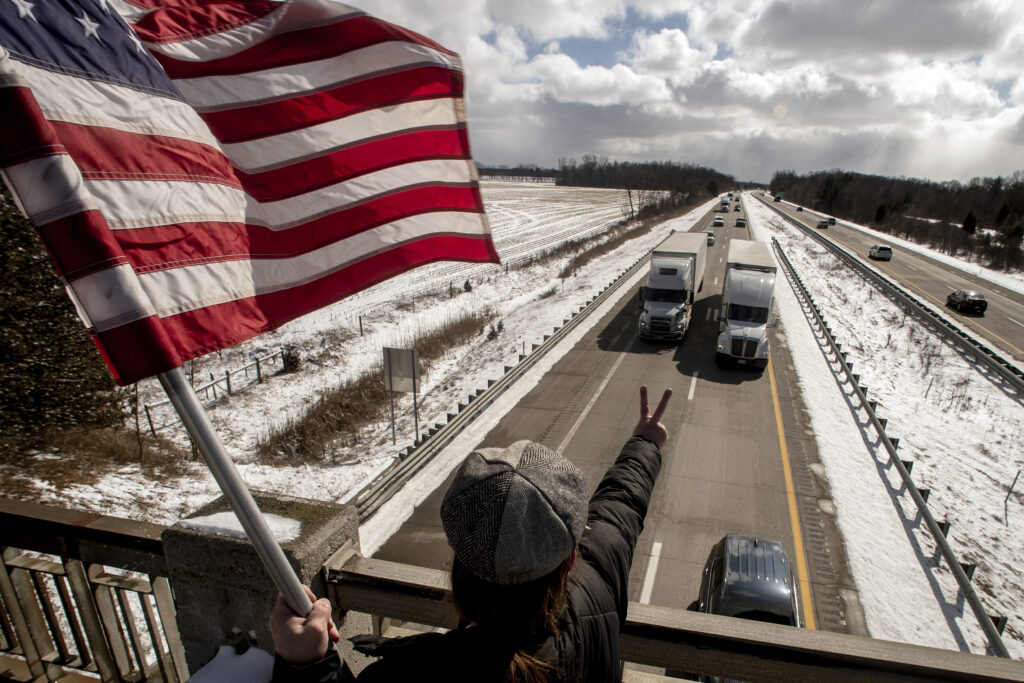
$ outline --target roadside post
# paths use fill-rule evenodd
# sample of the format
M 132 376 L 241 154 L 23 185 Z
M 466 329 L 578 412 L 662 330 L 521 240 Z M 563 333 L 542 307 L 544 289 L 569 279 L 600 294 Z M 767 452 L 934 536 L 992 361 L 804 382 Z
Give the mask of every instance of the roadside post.
M 393 446 L 396 442 L 394 407 L 394 392 L 413 393 L 415 442 L 419 442 L 417 396 L 419 381 L 418 353 L 416 349 L 404 349 L 384 347 L 383 352 L 385 385 L 390 397 Z

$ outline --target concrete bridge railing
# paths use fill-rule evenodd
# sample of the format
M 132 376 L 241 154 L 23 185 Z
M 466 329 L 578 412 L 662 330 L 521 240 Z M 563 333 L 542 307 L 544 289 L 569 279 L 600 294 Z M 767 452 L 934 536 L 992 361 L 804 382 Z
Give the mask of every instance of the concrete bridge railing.
M 273 649 L 266 624 L 276 591 L 246 540 L 217 532 L 216 515 L 229 509 L 223 501 L 216 501 L 177 525 L 168 527 L 0 499 L 0 677 L 54 682 L 75 671 L 105 681 L 183 681 L 228 641 L 251 632 L 259 647 Z M 864 681 L 869 680 L 1024 681 L 1024 662 L 701 614 L 632 602 L 621 640 L 627 681 L 670 680 L 644 670 L 699 672 L 752 681 Z M 456 625 L 445 572 L 361 557 L 354 508 L 283 497 L 255 494 L 263 512 L 294 522 L 296 532 L 281 544 L 301 580 L 332 600 L 344 636 L 360 633 L 394 634 Z M 357 672 L 368 661 L 349 650 L 345 655 Z

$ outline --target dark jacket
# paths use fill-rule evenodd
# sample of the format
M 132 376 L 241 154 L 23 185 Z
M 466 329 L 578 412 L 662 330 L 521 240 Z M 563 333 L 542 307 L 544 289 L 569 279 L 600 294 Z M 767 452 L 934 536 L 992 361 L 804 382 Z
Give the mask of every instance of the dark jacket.
M 563 673 L 561 680 L 585 683 L 619 681 L 619 635 L 626 616 L 628 600 L 628 579 L 634 552 L 661 465 L 661 452 L 655 444 L 640 437 L 631 437 L 602 480 L 589 503 L 589 513 L 569 591 L 568 604 L 559 621 L 559 633 L 533 649 L 532 654 L 558 667 Z M 381 657 L 359 674 L 358 682 L 427 680 L 427 672 L 435 672 L 443 681 L 502 682 L 511 654 L 507 645 L 490 636 L 487 629 L 470 627 L 391 640 L 376 652 Z M 276 659 L 273 682 L 347 682 L 356 680 L 333 652 L 323 659 L 301 667 Z

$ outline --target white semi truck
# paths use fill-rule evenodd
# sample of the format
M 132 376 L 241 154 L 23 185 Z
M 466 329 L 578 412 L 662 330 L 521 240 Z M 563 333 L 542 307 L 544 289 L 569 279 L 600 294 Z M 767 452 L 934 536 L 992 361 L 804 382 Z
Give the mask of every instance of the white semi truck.
M 721 364 L 730 361 L 762 368 L 767 366 L 770 348 L 767 331 L 774 311 L 774 296 L 773 292 L 777 268 L 767 244 L 755 241 L 732 239 L 730 243 L 727 258 L 716 360 Z
M 674 232 L 652 251 L 647 285 L 640 289 L 639 300 L 642 307 L 638 322 L 638 333 L 642 338 L 682 341 L 689 325 L 696 292 L 702 289 L 707 255 L 707 235 L 703 232 Z

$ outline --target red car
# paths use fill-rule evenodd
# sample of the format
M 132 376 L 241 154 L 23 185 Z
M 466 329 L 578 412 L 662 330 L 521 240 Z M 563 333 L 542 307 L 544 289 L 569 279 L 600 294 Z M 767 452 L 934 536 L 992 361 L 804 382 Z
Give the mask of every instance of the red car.
M 947 296 L 947 305 L 962 313 L 968 312 L 983 315 L 987 308 L 987 302 L 983 294 L 975 291 L 967 290 L 958 290 L 951 293 Z

